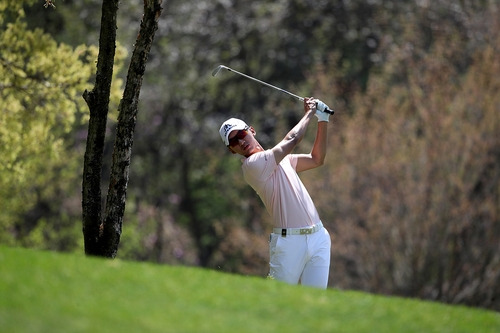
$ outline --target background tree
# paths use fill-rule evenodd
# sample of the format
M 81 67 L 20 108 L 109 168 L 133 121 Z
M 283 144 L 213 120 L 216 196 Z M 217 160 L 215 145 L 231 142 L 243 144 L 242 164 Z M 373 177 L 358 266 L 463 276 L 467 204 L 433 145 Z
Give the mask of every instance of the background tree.
M 20 1 L 2 1 L 0 5 L 0 46 L 2 50 L 0 60 L 0 242 L 64 250 L 73 249 L 79 243 L 76 235 L 80 232 L 72 220 L 74 201 L 67 193 L 71 193 L 77 189 L 79 151 L 75 148 L 75 137 L 71 134 L 86 118 L 85 108 L 80 92 L 89 86 L 88 82 L 93 74 L 93 61 L 96 55 L 96 48 L 82 45 L 73 47 L 58 42 L 39 28 L 31 30 L 27 26 L 25 12 Z M 28 1 L 24 4 L 31 4 L 36 1 Z
M 144 14 L 129 68 L 123 99 L 120 103 L 117 130 L 113 155 L 113 161 L 104 218 L 101 218 L 101 175 L 104 146 L 115 51 L 116 35 L 116 15 L 118 8 L 118 1 L 108 1 L 104 0 L 102 10 L 101 29 L 97 67 L 96 83 L 92 92 L 85 91 L 84 97 L 90 109 L 89 132 L 84 164 L 82 210 L 83 208 L 83 229 L 86 254 L 115 257 L 120 240 L 129 174 L 130 160 L 137 114 L 139 96 L 148 56 L 161 12 L 161 1 L 144 1 Z
M 335 218 L 336 249 L 332 261 L 338 265 L 333 271 L 333 280 L 339 285 L 392 294 L 409 295 L 451 302 L 498 308 L 500 255 L 498 251 L 499 229 L 498 216 L 500 204 L 499 105 L 500 80 L 497 75 L 500 63 L 495 54 L 500 44 L 497 19 L 498 7 L 472 14 L 467 5 L 452 14 L 436 15 L 443 4 L 435 4 L 415 10 L 415 19 L 400 22 L 403 33 L 398 39 L 386 38 L 380 48 L 380 57 L 384 59 L 382 67 L 371 74 L 366 93 L 357 95 L 351 106 L 355 112 L 349 120 L 341 123 L 334 141 L 338 155 L 330 156 L 328 162 L 334 166 L 335 174 L 312 191 L 338 193 L 332 202 L 321 197 L 330 217 Z M 482 38 L 471 38 L 471 30 Z

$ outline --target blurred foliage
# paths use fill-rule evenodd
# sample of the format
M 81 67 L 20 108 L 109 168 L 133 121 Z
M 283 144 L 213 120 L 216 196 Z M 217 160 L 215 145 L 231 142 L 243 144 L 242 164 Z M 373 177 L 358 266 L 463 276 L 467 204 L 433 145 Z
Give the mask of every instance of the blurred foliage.
M 239 159 L 226 151 L 217 133 L 221 122 L 234 115 L 255 126 L 260 143 L 269 148 L 300 118 L 302 106 L 287 96 L 222 70 L 216 78 L 209 75 L 216 66 L 223 64 L 303 96 L 317 96 L 337 111 L 330 125 L 330 149 L 325 166 L 302 175 L 333 238 L 331 286 L 418 297 L 500 309 L 499 209 L 500 205 L 500 120 L 498 4 L 494 1 L 328 1 L 292 0 L 240 2 L 228 0 L 166 1 L 143 84 L 132 162 L 120 257 L 176 264 L 198 265 L 233 272 L 265 276 L 267 272 L 267 236 L 271 222 L 257 196 L 242 179 Z M 58 222 L 75 226 L 80 222 L 77 209 L 84 142 L 72 116 L 52 124 L 44 119 L 57 119 L 56 107 L 64 101 L 51 100 L 43 104 L 52 111 L 42 120 L 31 110 L 32 123 L 1 120 L 2 139 L 22 133 L 33 140 L 27 129 L 48 124 L 45 138 L 37 142 L 59 142 L 60 164 L 53 157 L 35 172 L 22 171 L 30 178 L 15 182 L 17 191 L 1 186 L 2 206 L 9 195 L 14 202 L 1 212 L 4 221 L 13 221 L 33 232 L 23 244 L 55 242 L 63 235 L 70 241 L 64 249 L 81 251 L 81 241 L 75 232 L 61 231 Z M 64 0 L 54 9 L 40 10 L 41 4 L 27 8 L 29 29 L 17 22 L 16 15 L 6 15 L 16 34 L 32 34 L 41 29 L 75 53 L 80 44 L 97 45 L 100 20 L 100 0 Z M 119 9 L 118 40 L 130 51 L 140 20 L 140 4 L 124 2 Z M 68 56 L 63 68 L 49 69 L 55 77 L 75 66 L 83 76 L 87 63 Z M 24 94 L 10 97 L 9 105 L 40 106 Z M 64 109 L 76 119 L 84 119 L 78 106 L 84 101 L 77 98 Z M 0 237 L 3 243 L 18 239 L 14 230 L 3 228 Z M 297 151 L 309 151 L 315 133 L 311 130 Z M 36 57 L 52 64 L 57 51 L 51 49 Z M 33 144 L 18 151 L 43 150 L 45 155 L 55 148 Z M 4 156 L 16 156 L 17 143 L 2 146 Z M 34 59 L 31 49 L 25 47 L 16 53 L 19 57 Z M 7 183 L 15 170 L 1 169 L 0 180 Z M 3 47 L 8 49 L 27 39 L 20 35 Z M 2 1 L 0 9 L 12 6 L 18 2 Z M 84 89 L 75 83 L 72 89 L 79 95 Z M 17 71 L 3 66 L 1 71 Z M 56 97 L 60 90 L 46 95 Z M 113 147 L 108 141 L 106 153 Z M 42 231 L 51 237 L 39 237 Z
M 8 19 L 1 21 L 0 46 L 2 52 L 0 56 L 0 199 L 2 206 L 0 213 L 0 242 L 45 248 L 70 250 L 81 244 L 79 232 L 81 225 L 75 222 L 79 215 L 79 195 L 81 179 L 82 134 L 78 131 L 88 118 L 86 105 L 81 97 L 82 91 L 90 87 L 89 82 L 93 77 L 97 50 L 94 46 L 78 45 L 74 47 L 58 42 L 39 28 L 31 30 L 27 28 L 25 12 L 18 1 L 1 7 L 2 17 Z M 120 82 L 116 80 L 112 98 L 117 106 Z M 120 47 L 122 59 L 124 50 Z
M 500 60 L 497 55 L 500 44 L 498 9 L 475 16 L 464 16 L 463 25 L 457 24 L 457 17 L 450 18 L 435 16 L 428 27 L 416 24 L 426 21 L 436 9 L 431 7 L 414 12 L 415 20 L 401 22 L 408 34 L 399 37 L 402 42 L 392 39 L 383 42 L 379 50 L 383 65 L 372 73 L 365 93 L 357 95 L 350 106 L 355 112 L 349 120 L 342 113 L 332 139 L 334 153 L 329 155 L 327 163 L 335 172 L 322 183 L 314 181 L 312 185 L 313 193 L 335 193 L 334 198 L 320 197 L 318 205 L 324 208 L 326 221 L 335 221 L 334 227 L 333 283 L 347 287 L 408 296 L 415 296 L 455 303 L 465 303 L 499 309 L 500 254 L 497 249 L 500 238 L 499 212 L 500 208 Z

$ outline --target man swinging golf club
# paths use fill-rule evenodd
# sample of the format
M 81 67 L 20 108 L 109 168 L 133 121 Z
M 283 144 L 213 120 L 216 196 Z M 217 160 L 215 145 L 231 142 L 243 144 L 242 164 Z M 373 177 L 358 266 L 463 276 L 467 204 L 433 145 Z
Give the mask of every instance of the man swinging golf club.
M 292 284 L 300 284 L 326 289 L 328 282 L 331 240 L 328 232 L 323 226 L 318 213 L 310 196 L 297 173 L 318 167 L 324 163 L 327 147 L 327 125 L 332 111 L 322 102 L 312 98 L 304 98 L 304 107 L 305 113 L 301 119 L 275 147 L 266 150 L 257 142 L 255 129 L 239 119 L 231 118 L 223 123 L 219 132 L 224 143 L 232 153 L 244 156 L 242 167 L 244 179 L 258 194 L 272 218 L 274 226 L 270 239 L 270 266 L 269 277 Z M 303 138 L 310 122 L 315 115 L 318 119 L 316 137 L 311 152 L 307 154 L 292 154 L 293 150 Z

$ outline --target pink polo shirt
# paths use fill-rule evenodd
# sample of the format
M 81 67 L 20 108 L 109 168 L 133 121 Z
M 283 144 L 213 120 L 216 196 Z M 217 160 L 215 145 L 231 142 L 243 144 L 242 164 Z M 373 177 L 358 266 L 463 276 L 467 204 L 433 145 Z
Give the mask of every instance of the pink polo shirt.
M 244 160 L 242 167 L 244 177 L 247 182 L 258 194 L 272 218 L 274 223 L 274 227 L 281 228 L 296 228 L 310 226 L 320 222 L 319 215 L 309 194 L 299 177 L 296 171 L 297 159 L 297 155 L 289 154 L 277 165 L 272 150 L 267 150 L 252 155 Z

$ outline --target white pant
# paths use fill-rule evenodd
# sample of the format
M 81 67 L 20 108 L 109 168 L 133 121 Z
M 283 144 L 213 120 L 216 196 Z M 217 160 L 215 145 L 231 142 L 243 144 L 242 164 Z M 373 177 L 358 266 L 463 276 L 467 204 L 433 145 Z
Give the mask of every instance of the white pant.
M 273 233 L 270 237 L 270 268 L 269 277 L 281 281 L 291 284 L 298 284 L 299 282 L 303 285 L 326 289 L 327 288 L 329 272 L 331 240 L 328 232 L 325 228 L 321 228 L 320 230 L 312 234 L 302 235 L 288 235 L 284 237 L 278 234 Z

